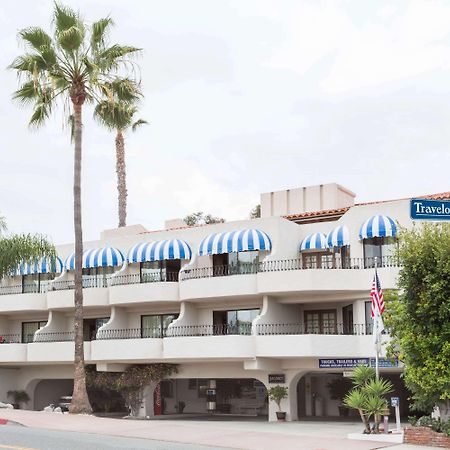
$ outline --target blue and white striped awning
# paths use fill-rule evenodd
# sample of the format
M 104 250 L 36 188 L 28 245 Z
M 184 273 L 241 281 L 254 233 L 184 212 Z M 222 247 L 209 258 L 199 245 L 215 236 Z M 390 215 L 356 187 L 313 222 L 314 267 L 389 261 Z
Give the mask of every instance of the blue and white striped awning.
M 61 273 L 63 270 L 63 264 L 62 260 L 58 257 L 55 258 L 57 259 L 41 258 L 34 263 L 21 263 L 18 268 L 14 274 L 15 276 L 22 275 L 44 274 L 49 273 Z
M 304 238 L 300 246 L 300 251 L 313 250 L 326 249 L 327 247 L 327 241 L 326 236 L 322 233 L 314 233 Z
M 257 229 L 244 229 L 212 234 L 204 238 L 201 242 L 198 251 L 198 256 L 238 252 L 251 251 L 256 250 L 267 251 L 271 251 L 271 241 L 268 235 L 262 231 Z
M 189 246 L 185 241 L 178 239 L 166 240 L 140 243 L 133 246 L 128 252 L 127 261 L 130 263 L 135 263 L 157 261 L 162 260 L 185 259 L 191 259 L 192 255 L 192 252 Z
M 359 236 L 360 239 L 364 239 L 378 237 L 395 237 L 397 234 L 397 227 L 394 220 L 388 216 L 380 215 L 375 215 L 366 220 L 363 224 L 360 229 Z
M 329 248 L 346 246 L 350 244 L 350 237 L 348 228 L 344 224 L 333 229 L 327 236 L 327 245 Z
M 102 248 L 90 249 L 83 251 L 82 262 L 82 269 L 101 267 L 120 266 L 123 264 L 125 259 L 121 251 L 113 247 L 104 247 Z M 72 253 L 65 261 L 65 266 L 66 270 L 75 270 L 75 253 Z

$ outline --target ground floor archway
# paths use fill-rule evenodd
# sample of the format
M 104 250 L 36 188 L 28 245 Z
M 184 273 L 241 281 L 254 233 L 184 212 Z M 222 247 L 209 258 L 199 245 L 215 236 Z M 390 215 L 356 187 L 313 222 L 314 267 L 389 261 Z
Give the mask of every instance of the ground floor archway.
M 345 395 L 351 388 L 351 382 L 350 378 L 344 377 L 342 372 L 328 373 L 308 372 L 299 379 L 296 386 L 297 412 L 298 420 L 321 420 L 325 419 L 338 420 L 360 420 L 357 411 L 347 409 L 343 404 L 342 400 Z M 399 397 L 400 401 L 400 410 L 401 416 L 405 418 L 410 414 L 409 409 L 409 399 L 410 393 L 405 386 L 400 373 L 381 373 L 382 377 L 392 382 L 395 390 L 387 396 L 389 397 Z M 395 414 L 391 407 L 391 416 Z
M 71 396 L 73 391 L 73 379 L 45 379 L 37 382 L 34 392 L 33 398 L 34 400 L 33 409 L 38 411 L 43 409 L 51 404 L 57 406 L 60 398 L 63 396 Z

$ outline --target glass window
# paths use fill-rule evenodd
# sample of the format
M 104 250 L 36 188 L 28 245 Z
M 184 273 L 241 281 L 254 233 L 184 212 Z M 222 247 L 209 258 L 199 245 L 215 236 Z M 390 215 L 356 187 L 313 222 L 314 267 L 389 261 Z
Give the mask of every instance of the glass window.
M 249 310 L 239 310 L 217 311 L 213 311 L 214 334 L 251 334 L 252 321 L 259 315 L 260 311 L 259 309 L 253 309 Z
M 248 251 L 246 252 L 241 252 L 237 253 L 238 257 L 239 273 L 245 274 L 256 273 L 257 271 L 257 266 L 259 259 L 259 251 Z
M 389 257 L 394 255 L 397 246 L 397 242 L 396 238 L 389 237 L 385 238 L 376 237 L 378 238 L 363 239 L 363 243 L 364 257 L 365 268 L 371 268 L 375 267 L 375 256 L 377 259 L 377 266 L 381 267 L 384 266 L 389 265 Z
M 33 342 L 35 332 L 46 325 L 48 323 L 45 321 L 37 321 L 33 322 L 23 322 L 22 325 L 22 343 L 28 343 Z
M 366 301 L 365 304 L 365 318 L 366 334 L 372 334 L 373 326 L 373 319 L 371 313 L 372 309 L 372 305 L 371 301 Z
M 161 281 L 162 277 L 162 268 L 161 261 L 151 261 L 149 262 L 145 262 L 141 263 L 140 267 L 141 275 L 141 282 L 156 282 Z
M 320 310 L 318 311 L 305 311 L 305 332 L 311 334 L 337 334 L 337 327 L 336 310 Z
M 32 275 L 24 275 L 22 279 L 23 293 L 37 293 L 39 289 L 39 274 L 34 274 Z
M 177 318 L 178 318 L 179 314 L 175 313 L 170 314 L 156 315 L 149 315 L 141 316 L 141 335 L 143 338 L 156 337 L 162 337 L 165 333 L 170 323 Z

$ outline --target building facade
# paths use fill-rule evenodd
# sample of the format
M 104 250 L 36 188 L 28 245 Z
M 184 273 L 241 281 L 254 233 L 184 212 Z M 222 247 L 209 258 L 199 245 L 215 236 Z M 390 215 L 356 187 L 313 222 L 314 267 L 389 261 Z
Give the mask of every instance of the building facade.
M 408 199 L 354 205 L 354 193 L 334 184 L 261 195 L 262 218 L 193 227 L 181 227 L 151 232 L 138 225 L 103 232 L 99 241 L 84 242 L 83 275 L 85 315 L 85 360 L 99 371 L 121 372 L 131 365 L 164 362 L 177 364 L 178 371 L 171 379 L 147 388 L 141 415 L 194 413 L 228 414 L 265 416 L 274 421 L 276 408 L 267 400 L 266 389 L 280 383 L 288 387 L 289 397 L 281 404 L 290 421 L 310 417 L 336 417 L 343 413 L 338 391 L 344 373 L 358 362 L 370 363 L 375 356 L 369 293 L 376 265 L 383 289 L 395 289 L 399 268 L 394 253 L 400 228 L 412 228 Z M 39 409 L 71 393 L 73 382 L 73 245 L 57 246 L 59 258 L 56 263 L 22 264 L 15 275 L 2 280 L 0 291 L 0 401 L 5 401 L 7 390 L 26 390 L 31 399 L 26 408 Z M 399 378 L 402 368 L 384 361 L 381 373 L 391 378 L 406 400 Z M 428 198 L 450 198 L 449 192 Z

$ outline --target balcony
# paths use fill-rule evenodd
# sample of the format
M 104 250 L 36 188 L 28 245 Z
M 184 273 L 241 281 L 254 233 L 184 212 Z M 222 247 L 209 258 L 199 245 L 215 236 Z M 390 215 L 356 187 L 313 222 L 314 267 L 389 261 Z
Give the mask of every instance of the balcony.
M 74 358 L 74 351 L 73 332 L 62 332 L 60 333 L 41 333 L 39 342 L 34 342 L 27 344 L 28 350 L 27 362 L 43 362 L 60 363 L 73 362 Z M 91 361 L 91 342 L 84 341 L 84 356 L 86 361 Z M 44 336 L 48 334 L 50 336 Z
M 257 293 L 256 276 L 258 269 L 258 263 L 242 263 L 244 264 L 218 266 L 190 269 L 185 271 L 180 274 L 180 278 L 182 282 L 180 285 L 180 296 L 181 300 L 214 297 L 212 298 L 231 296 L 255 295 Z
M 0 360 L 1 364 L 9 363 L 26 362 L 27 360 L 27 345 L 21 343 L 21 338 L 20 334 L 4 334 L 0 336 Z
M 109 304 L 108 285 L 106 277 L 96 277 L 98 276 L 87 277 L 83 276 L 82 284 L 83 288 L 83 302 L 84 306 L 103 306 Z M 75 284 L 74 280 L 64 280 L 62 281 L 57 281 L 52 283 L 47 293 L 47 304 L 49 309 L 74 308 L 74 290 Z
M 170 273 L 144 274 L 132 274 L 120 275 L 113 277 L 110 281 L 110 295 L 109 300 L 110 304 L 118 305 L 125 304 L 136 304 L 153 301 L 179 301 L 178 276 L 177 272 Z
M 0 286 L 0 311 L 3 312 L 40 311 L 47 309 L 46 302 L 46 297 L 45 293 L 48 286 L 43 284 L 39 286 L 35 284 L 26 285 L 18 284 L 17 285 L 7 286 Z

